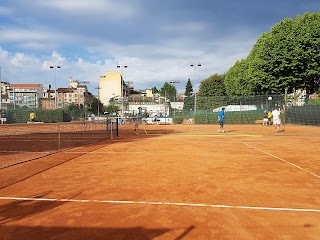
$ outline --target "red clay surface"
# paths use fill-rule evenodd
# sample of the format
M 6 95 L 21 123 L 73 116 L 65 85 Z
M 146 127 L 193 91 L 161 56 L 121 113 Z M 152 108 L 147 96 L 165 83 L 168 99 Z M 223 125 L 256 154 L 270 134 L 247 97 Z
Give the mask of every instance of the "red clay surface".
M 286 126 L 286 133 L 276 134 L 273 127 L 226 125 L 226 134 L 217 134 L 218 125 L 174 125 L 172 126 L 140 126 L 138 135 L 127 126 L 120 126 L 120 136 L 93 144 L 71 149 L 32 161 L 0 170 L 0 239 L 69 239 L 73 240 L 88 239 L 212 239 L 320 239 L 320 171 L 319 166 L 320 142 L 320 127 Z M 145 136 L 144 129 L 150 134 Z

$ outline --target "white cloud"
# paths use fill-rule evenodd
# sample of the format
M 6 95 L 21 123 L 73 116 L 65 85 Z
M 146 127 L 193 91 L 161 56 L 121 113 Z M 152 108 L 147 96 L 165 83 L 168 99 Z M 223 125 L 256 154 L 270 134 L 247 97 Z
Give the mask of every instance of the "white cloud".
M 34 31 L 21 28 L 12 28 L 8 29 L 4 28 L 1 28 L 1 32 L 0 39 L 2 41 L 8 41 L 35 40 L 44 40 L 48 38 L 48 34 L 50 34 L 46 32 Z
M 45 50 L 59 46 L 58 45 L 57 36 L 59 36 L 61 42 L 64 38 L 63 35 L 60 35 L 53 31 L 43 30 L 39 27 L 39 28 L 28 29 L 16 27 L 14 28 L 6 28 L 2 27 L 4 28 L 0 28 L 0 42 L 5 43 L 5 42 L 16 43 L 19 47 L 30 50 L 30 49 L 41 50 Z
M 3 61 L 5 59 L 7 59 L 9 54 L 8 51 L 5 50 L 0 47 L 0 60 Z

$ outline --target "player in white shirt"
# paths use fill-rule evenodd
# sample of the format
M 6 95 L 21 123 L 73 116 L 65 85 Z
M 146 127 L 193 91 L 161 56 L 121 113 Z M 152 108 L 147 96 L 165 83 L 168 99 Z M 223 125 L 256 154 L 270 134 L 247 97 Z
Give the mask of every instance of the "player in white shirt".
M 280 114 L 281 114 L 279 110 L 275 108 L 272 112 L 273 119 L 273 123 L 275 127 L 277 134 L 281 129 L 282 131 L 281 123 L 281 119 Z

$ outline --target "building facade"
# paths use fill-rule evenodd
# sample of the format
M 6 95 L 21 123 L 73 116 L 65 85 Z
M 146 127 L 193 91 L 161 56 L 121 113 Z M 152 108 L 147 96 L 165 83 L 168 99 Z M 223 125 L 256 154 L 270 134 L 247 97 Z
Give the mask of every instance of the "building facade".
M 10 84 L 8 88 L 7 89 L 6 88 L 8 97 L 6 103 L 6 109 L 29 108 L 34 109 L 39 108 L 40 99 L 43 98 L 44 88 L 42 84 Z
M 121 104 L 120 109 L 121 107 L 121 110 L 123 105 L 123 110 L 125 110 L 126 105 L 122 104 L 122 102 L 125 103 L 129 93 L 130 87 L 128 83 L 131 83 L 129 82 L 125 82 L 122 77 L 121 72 L 106 72 L 104 76 L 100 76 L 99 80 L 98 93 L 98 97 L 101 102 L 105 105 L 109 105 L 109 101 L 112 99 L 121 99 Z
M 10 84 L 7 82 L 0 82 L 0 111 L 3 110 L 7 109 L 7 105 L 9 102 L 10 104 L 9 99 L 8 93 L 10 88 Z
M 12 84 L 5 82 L 1 82 L 0 87 L 1 92 L 0 97 L 0 109 L 4 110 L 29 108 L 27 109 L 50 109 L 61 108 L 66 107 L 72 104 L 76 105 L 80 107 L 84 107 L 88 104 L 89 100 L 89 95 L 86 85 L 79 84 L 79 81 L 73 80 L 68 88 L 60 88 L 56 90 L 51 89 L 51 85 L 33 84 Z

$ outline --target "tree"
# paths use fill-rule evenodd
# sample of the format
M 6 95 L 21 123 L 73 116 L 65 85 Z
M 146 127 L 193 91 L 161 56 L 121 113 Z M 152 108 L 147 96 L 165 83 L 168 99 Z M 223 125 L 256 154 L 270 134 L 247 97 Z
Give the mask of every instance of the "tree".
M 193 87 L 190 79 L 188 79 L 186 86 L 184 96 L 185 94 L 184 101 L 183 110 L 184 112 L 188 112 L 192 109 L 194 109 L 194 98 Z
M 104 108 L 104 112 L 106 112 L 111 115 L 114 113 L 118 113 L 120 111 L 120 107 L 112 104 L 110 104 Z
M 163 86 L 160 90 L 160 95 L 167 98 L 168 99 L 172 102 L 173 102 L 177 94 L 177 90 L 176 90 L 175 86 L 167 82 L 165 82 Z
M 98 114 L 99 111 L 99 115 L 103 110 L 104 105 L 102 104 L 100 100 L 95 97 L 94 96 L 91 100 L 91 109 L 90 109 L 93 113 Z
M 159 89 L 158 91 L 157 87 L 153 86 L 155 87 L 151 87 L 153 88 L 151 89 L 153 94 L 159 93 Z
M 73 103 L 72 103 L 68 105 L 67 108 L 69 110 L 79 110 L 80 109 L 78 105 L 76 105 Z
M 228 94 L 242 95 L 255 94 L 282 94 L 288 86 L 289 92 L 294 92 L 295 89 L 306 89 L 307 93 L 312 93 L 319 90 L 320 78 L 320 12 L 306 13 L 303 15 L 299 15 L 294 19 L 286 18 L 272 28 L 270 32 L 262 34 L 246 59 L 237 62 L 234 66 L 229 69 L 225 75 L 225 83 Z
M 201 97 L 224 96 L 226 95 L 226 89 L 224 83 L 224 78 L 223 76 L 218 74 L 215 74 L 202 81 L 201 82 L 200 84 L 198 96 Z
M 187 82 L 185 92 L 185 96 L 191 96 L 193 93 L 193 86 L 191 82 L 190 77 Z
M 224 82 L 226 90 L 227 95 L 232 96 L 240 96 L 255 95 L 254 86 L 249 80 L 248 75 L 248 60 L 246 59 L 242 59 L 244 60 L 237 61 L 234 66 L 233 66 L 225 73 Z
M 203 110 L 211 110 L 216 107 L 221 105 L 220 97 L 222 97 L 226 96 L 226 89 L 224 83 L 224 79 L 223 75 L 215 74 L 200 82 L 199 92 L 197 96 L 197 103 L 198 109 Z

